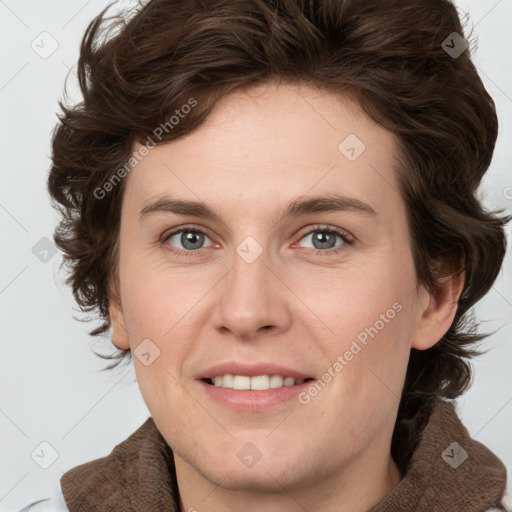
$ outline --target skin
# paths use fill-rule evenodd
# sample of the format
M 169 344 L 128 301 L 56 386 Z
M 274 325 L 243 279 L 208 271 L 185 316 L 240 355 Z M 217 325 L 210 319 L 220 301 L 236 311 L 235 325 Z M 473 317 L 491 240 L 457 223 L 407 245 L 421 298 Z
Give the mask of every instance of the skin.
M 122 205 L 117 289 L 110 302 L 113 342 L 118 348 L 134 350 L 146 338 L 159 348 L 161 354 L 147 367 L 134 357 L 136 375 L 145 402 L 157 426 L 174 453 L 182 511 L 222 511 L 365 511 L 383 499 L 403 478 L 390 455 L 391 438 L 411 347 L 422 350 L 432 347 L 451 326 L 464 277 L 448 277 L 433 295 L 417 283 L 407 228 L 407 215 L 393 168 L 397 142 L 393 134 L 369 119 L 351 95 L 329 93 L 305 85 L 273 83 L 238 91 L 219 102 L 210 118 L 189 136 L 153 148 L 129 173 Z M 194 377 L 210 365 L 233 360 L 248 362 L 272 361 L 320 377 L 348 350 L 359 333 L 370 327 L 397 302 L 403 307 L 307 405 L 294 399 L 265 411 L 237 411 L 209 399 Z M 348 211 L 311 213 L 277 222 L 278 212 L 293 198 L 342 193 L 370 204 L 377 216 Z M 139 220 L 139 212 L 154 200 L 170 194 L 175 198 L 206 202 L 221 214 L 223 222 L 160 211 Z M 319 224 L 344 230 L 355 240 L 350 246 L 337 236 L 330 246 L 315 245 L 311 233 Z M 181 227 L 201 229 L 207 233 L 202 244 L 183 246 L 179 234 L 166 241 L 163 235 Z M 367 148 L 355 161 L 350 161 L 337 148 L 348 134 L 355 134 Z M 248 235 L 255 239 L 264 252 L 249 264 L 235 250 Z M 261 459 L 250 468 L 241 463 L 236 453 L 249 441 L 261 452 Z M 169 251 L 174 248 L 190 254 L 180 255 Z

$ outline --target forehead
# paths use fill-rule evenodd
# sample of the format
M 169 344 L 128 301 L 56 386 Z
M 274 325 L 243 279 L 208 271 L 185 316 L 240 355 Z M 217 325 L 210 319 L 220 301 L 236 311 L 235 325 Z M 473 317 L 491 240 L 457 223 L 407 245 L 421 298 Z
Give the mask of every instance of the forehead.
M 396 144 L 394 135 L 368 117 L 353 96 L 331 93 L 304 85 L 266 84 L 232 93 L 218 102 L 207 120 L 198 128 L 185 137 L 156 146 L 130 172 L 126 191 L 127 201 L 141 207 L 166 194 L 214 204 L 220 209 L 231 206 L 241 213 L 281 206 L 290 198 L 309 194 L 315 196 L 324 193 L 338 193 L 358 198 L 372 204 L 375 209 L 383 209 L 400 199 L 394 171 Z

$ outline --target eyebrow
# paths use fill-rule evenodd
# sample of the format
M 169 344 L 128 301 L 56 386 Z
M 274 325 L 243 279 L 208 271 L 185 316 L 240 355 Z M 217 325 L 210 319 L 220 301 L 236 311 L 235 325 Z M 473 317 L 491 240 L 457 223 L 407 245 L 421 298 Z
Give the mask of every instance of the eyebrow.
M 287 217 L 297 217 L 313 213 L 345 211 L 363 214 L 369 217 L 374 217 L 378 216 L 377 212 L 368 204 L 359 199 L 338 194 L 329 194 L 323 196 L 311 197 L 307 199 L 302 199 L 303 196 L 293 199 L 282 209 L 277 213 L 277 222 Z M 202 202 L 192 201 L 165 197 L 159 199 L 154 202 L 147 205 L 140 212 L 139 219 L 142 220 L 151 215 L 159 213 L 170 213 L 187 216 L 191 216 L 213 220 L 223 224 L 222 216 L 217 210 Z

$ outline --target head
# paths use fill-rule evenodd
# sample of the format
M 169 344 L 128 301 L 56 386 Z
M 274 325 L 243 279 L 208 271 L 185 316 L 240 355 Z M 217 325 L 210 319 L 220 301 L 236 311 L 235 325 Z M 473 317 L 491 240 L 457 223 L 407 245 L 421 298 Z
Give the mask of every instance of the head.
M 486 336 L 477 332 L 470 308 L 490 289 L 500 269 L 506 248 L 503 227 L 510 219 L 484 209 L 475 194 L 491 161 L 498 128 L 495 107 L 466 51 L 454 59 L 441 45 L 452 32 L 464 33 L 455 8 L 449 1 L 280 1 L 151 1 L 130 17 L 107 20 L 105 11 L 91 23 L 83 39 L 78 71 L 84 102 L 65 107 L 53 137 L 53 164 L 49 179 L 50 192 L 63 217 L 54 238 L 63 252 L 75 298 L 84 311 L 97 310 L 102 323 L 90 333 L 97 336 L 110 331 L 120 362 L 141 346 L 150 348 L 152 364 L 133 358 L 139 386 L 155 422 L 180 461 L 218 484 L 229 470 L 236 473 L 225 484 L 234 489 L 273 485 L 269 470 L 286 488 L 312 478 L 323 479 L 392 440 L 392 455 L 403 471 L 425 412 L 436 397 L 456 398 L 468 388 L 472 376 L 467 359 L 478 353 L 474 345 Z M 234 410 L 206 398 L 203 379 L 210 366 L 231 361 L 273 363 L 293 368 L 313 380 L 297 399 L 259 412 Z M 239 449 L 253 442 L 267 463 L 240 473 Z M 104 37 L 104 26 L 121 27 L 115 35 Z

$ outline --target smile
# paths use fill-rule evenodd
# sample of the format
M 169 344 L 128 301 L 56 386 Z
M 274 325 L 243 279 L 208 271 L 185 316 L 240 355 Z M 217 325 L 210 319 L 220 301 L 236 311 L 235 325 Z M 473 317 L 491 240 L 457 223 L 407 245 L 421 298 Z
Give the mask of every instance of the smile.
M 256 390 L 261 391 L 299 385 L 307 381 L 312 380 L 312 378 L 302 378 L 284 377 L 281 375 L 265 375 L 253 376 L 225 374 L 206 379 L 207 383 L 208 381 L 213 385 L 227 389 L 246 390 Z

